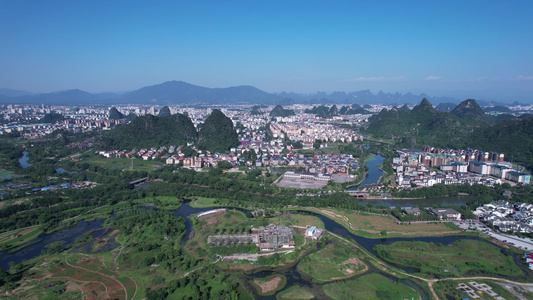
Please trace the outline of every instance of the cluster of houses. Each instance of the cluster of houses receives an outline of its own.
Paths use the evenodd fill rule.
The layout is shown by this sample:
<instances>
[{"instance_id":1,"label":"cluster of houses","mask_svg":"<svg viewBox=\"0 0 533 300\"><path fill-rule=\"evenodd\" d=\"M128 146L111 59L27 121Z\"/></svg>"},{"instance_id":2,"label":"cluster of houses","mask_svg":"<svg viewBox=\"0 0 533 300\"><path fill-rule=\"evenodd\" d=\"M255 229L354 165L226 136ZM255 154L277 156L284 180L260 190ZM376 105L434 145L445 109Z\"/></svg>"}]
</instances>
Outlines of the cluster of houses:
<instances>
[{"instance_id":1,"label":"cluster of houses","mask_svg":"<svg viewBox=\"0 0 533 300\"><path fill-rule=\"evenodd\" d=\"M57 130L67 130L75 132L85 132L99 129L104 130L109 130L114 126L125 122L125 120L110 120L102 118L102 119L91 120L83 119L66 119L53 124L49 123L20 124L12 125L4 125L0 127L0 134L16 132L21 132L22 137L27 138L39 138L47 135Z\"/></svg>"},{"instance_id":2,"label":"cluster of houses","mask_svg":"<svg viewBox=\"0 0 533 300\"><path fill-rule=\"evenodd\" d=\"M453 209L449 208L429 208L429 212L434 215L438 217L439 220L446 221L453 221L460 220L461 218L461 213L460 213ZM417 207L402 207L401 209L404 214L411 214L415 216L419 216L420 214L420 209Z\"/></svg>"},{"instance_id":3,"label":"cluster of houses","mask_svg":"<svg viewBox=\"0 0 533 300\"><path fill-rule=\"evenodd\" d=\"M278 147L275 143L255 142L254 143L242 141L240 145L236 148L232 148L229 154L219 153L212 153L191 147L200 154L196 157L186 157L179 147L172 145L168 147L164 146L149 149L145 148L138 150L118 150L104 151L98 150L97 153L107 158L115 157L140 158L144 160L154 160L159 159L164 160L166 164L181 164L186 168L200 169L206 167L217 167L218 163L222 161L230 162L234 166L238 166L244 164L250 167L260 167L264 166L296 168L302 168L306 173L315 173L317 181L329 177L323 174L332 174L339 173L348 174L350 171L359 169L358 161L350 154L317 154L312 157L306 157L302 154L298 154L291 152L283 153L280 146L280 151L270 151ZM252 150L256 153L257 159L254 161L244 159L246 153ZM271 152L276 153L271 155Z\"/></svg>"},{"instance_id":4,"label":"cluster of houses","mask_svg":"<svg viewBox=\"0 0 533 300\"><path fill-rule=\"evenodd\" d=\"M502 200L497 200L479 207L473 212L477 217L485 223L489 224L503 232L508 232L533 233L533 204L519 202L511 205L508 201Z\"/></svg>"},{"instance_id":5,"label":"cluster of houses","mask_svg":"<svg viewBox=\"0 0 533 300\"><path fill-rule=\"evenodd\" d=\"M285 133L289 139L295 141L302 141L304 144L304 148L312 148L313 144L317 139L325 142L343 142L350 143L359 140L363 140L363 136L349 129L343 128L329 124L322 124L318 123L312 124L305 122L282 123L272 122L269 128L274 137L282 137Z\"/></svg>"},{"instance_id":6,"label":"cluster of houses","mask_svg":"<svg viewBox=\"0 0 533 300\"><path fill-rule=\"evenodd\" d=\"M460 220L461 218L461 214L455 210L454 209L446 208L431 208L429 209L430 213L431 213L439 218L439 220Z\"/></svg>"},{"instance_id":7,"label":"cluster of houses","mask_svg":"<svg viewBox=\"0 0 533 300\"><path fill-rule=\"evenodd\" d=\"M127 158L137 157L146 160L152 160L160 158L164 159L169 156L164 154L169 153L173 153L177 147L175 145L171 145L167 150L167 146L162 146L158 148L154 147L150 148L143 148L139 150L130 150L132 151L124 150L115 150L107 151L97 150L96 153L101 155L107 158L113 157L117 157L119 158L123 156Z\"/></svg>"},{"instance_id":8,"label":"cluster of houses","mask_svg":"<svg viewBox=\"0 0 533 300\"><path fill-rule=\"evenodd\" d=\"M258 247L260 251L273 251L277 249L290 249L295 247L294 239L292 229L283 225L269 224L269 225L251 229L251 234L223 235L208 236L208 243L219 245L227 245L233 243L247 243L252 242Z\"/></svg>"},{"instance_id":9,"label":"cluster of houses","mask_svg":"<svg viewBox=\"0 0 533 300\"><path fill-rule=\"evenodd\" d=\"M530 269L533 270L533 253L525 253L524 255L524 259Z\"/></svg>"},{"instance_id":10,"label":"cluster of houses","mask_svg":"<svg viewBox=\"0 0 533 300\"><path fill-rule=\"evenodd\" d=\"M125 120L109 120L107 114L107 109L102 107L98 108L89 106L73 110L71 106L26 105L17 105L10 104L6 105L0 105L0 114L4 120L8 121L11 123L0 126L0 134L16 132L21 132L22 137L27 138L39 138L47 135L57 130L68 130L76 132L85 132L99 129L104 130L109 129L114 126L125 122ZM46 123L35 123L35 121L40 119L47 114L52 112L59 113L67 118L54 124Z\"/></svg>"},{"instance_id":11,"label":"cluster of houses","mask_svg":"<svg viewBox=\"0 0 533 300\"><path fill-rule=\"evenodd\" d=\"M511 164L505 162L503 154L492 152L485 152L473 149L463 150L446 150L427 147L423 150L419 149L397 149L399 156L393 159L393 168L396 172L396 180L398 187L402 188L413 187L429 187L438 183L443 184L461 184L465 183L474 184L483 184L489 186L496 184L500 184L505 180L514 183L521 183L526 184L530 183L531 174L517 171L513 169ZM439 167L440 171L434 169Z\"/></svg>"}]
</instances>

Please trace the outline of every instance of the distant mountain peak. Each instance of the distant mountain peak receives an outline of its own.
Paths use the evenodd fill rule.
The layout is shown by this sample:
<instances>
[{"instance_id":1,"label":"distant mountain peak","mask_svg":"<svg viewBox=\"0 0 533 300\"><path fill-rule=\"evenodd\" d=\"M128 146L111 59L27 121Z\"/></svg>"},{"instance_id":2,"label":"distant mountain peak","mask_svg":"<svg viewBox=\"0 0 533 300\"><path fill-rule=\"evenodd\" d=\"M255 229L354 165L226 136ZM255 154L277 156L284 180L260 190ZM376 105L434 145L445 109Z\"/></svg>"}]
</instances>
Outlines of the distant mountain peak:
<instances>
[{"instance_id":1,"label":"distant mountain peak","mask_svg":"<svg viewBox=\"0 0 533 300\"><path fill-rule=\"evenodd\" d=\"M485 112L478 104L475 99L467 99L461 103L451 111L451 113L461 118L469 120L482 121L485 116Z\"/></svg>"},{"instance_id":2,"label":"distant mountain peak","mask_svg":"<svg viewBox=\"0 0 533 300\"><path fill-rule=\"evenodd\" d=\"M5 88L0 88L0 95L3 95L9 97L16 97L33 95L35 94L30 92L24 91L11 89Z\"/></svg>"},{"instance_id":3,"label":"distant mountain peak","mask_svg":"<svg viewBox=\"0 0 533 300\"><path fill-rule=\"evenodd\" d=\"M424 98L419 105L415 106L412 111L415 112L427 112L431 113L435 112L435 109L434 109L432 104L425 98Z\"/></svg>"}]
</instances>

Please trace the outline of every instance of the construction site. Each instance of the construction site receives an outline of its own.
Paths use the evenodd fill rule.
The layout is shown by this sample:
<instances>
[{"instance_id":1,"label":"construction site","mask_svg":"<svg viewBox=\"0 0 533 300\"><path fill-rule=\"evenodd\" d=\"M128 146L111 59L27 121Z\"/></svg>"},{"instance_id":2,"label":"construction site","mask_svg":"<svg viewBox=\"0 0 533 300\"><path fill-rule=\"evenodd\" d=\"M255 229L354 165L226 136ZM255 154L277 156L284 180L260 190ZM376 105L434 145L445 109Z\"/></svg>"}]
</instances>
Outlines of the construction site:
<instances>
[{"instance_id":1,"label":"construction site","mask_svg":"<svg viewBox=\"0 0 533 300\"><path fill-rule=\"evenodd\" d=\"M239 244L252 242L258 247L260 251L273 251L277 249L289 249L295 247L294 239L292 229L283 225L269 224L270 225L251 229L251 234L223 235L208 236L208 243L218 245L222 245Z\"/></svg>"}]
</instances>

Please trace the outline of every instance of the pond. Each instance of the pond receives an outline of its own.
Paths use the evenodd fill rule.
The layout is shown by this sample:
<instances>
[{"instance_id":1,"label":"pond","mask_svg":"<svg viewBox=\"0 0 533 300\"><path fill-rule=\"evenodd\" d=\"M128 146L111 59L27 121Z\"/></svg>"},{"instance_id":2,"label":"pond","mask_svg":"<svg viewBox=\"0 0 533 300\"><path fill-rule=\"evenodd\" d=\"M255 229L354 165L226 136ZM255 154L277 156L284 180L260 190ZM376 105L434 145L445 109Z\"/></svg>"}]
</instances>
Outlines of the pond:
<instances>
[{"instance_id":1,"label":"pond","mask_svg":"<svg viewBox=\"0 0 533 300\"><path fill-rule=\"evenodd\" d=\"M22 168L26 168L32 165L29 162L28 152L26 151L22 151L23 157L19 159L19 162Z\"/></svg>"},{"instance_id":2,"label":"pond","mask_svg":"<svg viewBox=\"0 0 533 300\"><path fill-rule=\"evenodd\" d=\"M56 171L58 174L64 174L62 173L71 174L76 174L79 172L73 171L68 171L63 168L57 168Z\"/></svg>"},{"instance_id":3,"label":"pond","mask_svg":"<svg viewBox=\"0 0 533 300\"><path fill-rule=\"evenodd\" d=\"M16 264L36 257L40 255L42 251L47 249L46 246L54 242L61 241L65 241L64 246L72 244L77 237L94 230L101 228L101 224L107 219L102 218L91 221L80 221L76 224L67 228L64 228L42 237L38 237L28 242L30 245L14 253L10 253L4 252L0 253L0 268L5 269L9 269L9 262L11 261Z\"/></svg>"}]
</instances>

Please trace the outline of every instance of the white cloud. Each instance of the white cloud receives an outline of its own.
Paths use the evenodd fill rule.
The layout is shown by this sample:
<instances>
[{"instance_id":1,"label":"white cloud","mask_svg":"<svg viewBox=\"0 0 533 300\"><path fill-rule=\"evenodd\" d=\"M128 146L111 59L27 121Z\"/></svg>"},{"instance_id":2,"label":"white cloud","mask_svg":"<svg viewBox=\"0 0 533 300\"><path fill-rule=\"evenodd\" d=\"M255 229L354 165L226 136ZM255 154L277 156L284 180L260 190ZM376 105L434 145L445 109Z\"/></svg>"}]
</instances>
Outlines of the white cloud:
<instances>
[{"instance_id":1,"label":"white cloud","mask_svg":"<svg viewBox=\"0 0 533 300\"><path fill-rule=\"evenodd\" d=\"M478 82L483 81L489 79L488 77L476 77L478 78L473 78L467 79L467 81L472 82Z\"/></svg>"},{"instance_id":2,"label":"white cloud","mask_svg":"<svg viewBox=\"0 0 533 300\"><path fill-rule=\"evenodd\" d=\"M520 75L515 79L518 80L533 80L533 76L526 76Z\"/></svg>"},{"instance_id":3,"label":"white cloud","mask_svg":"<svg viewBox=\"0 0 533 300\"><path fill-rule=\"evenodd\" d=\"M432 75L428 76L424 79L427 80L439 80L443 78L439 76L430 76Z\"/></svg>"},{"instance_id":4,"label":"white cloud","mask_svg":"<svg viewBox=\"0 0 533 300\"><path fill-rule=\"evenodd\" d=\"M381 76L377 77L356 77L358 78L346 79L340 81L343 82L359 82L378 81L398 81L407 80L407 77L403 76L394 76L388 77Z\"/></svg>"},{"instance_id":5,"label":"white cloud","mask_svg":"<svg viewBox=\"0 0 533 300\"><path fill-rule=\"evenodd\" d=\"M300 81L304 79L305 78L294 76L296 77L286 77L280 78L281 81L290 82L296 81Z\"/></svg>"}]
</instances>

